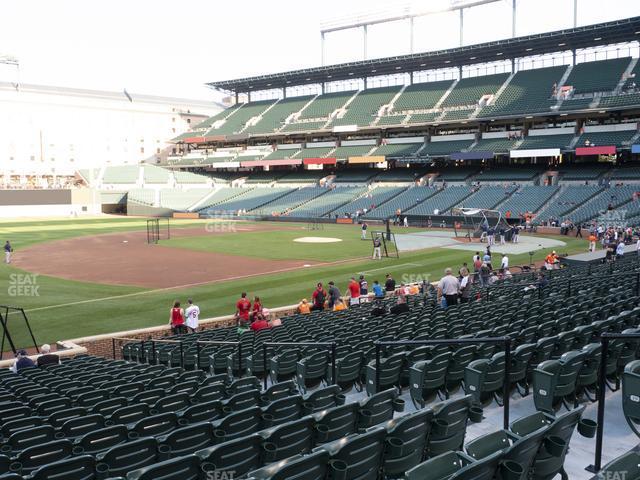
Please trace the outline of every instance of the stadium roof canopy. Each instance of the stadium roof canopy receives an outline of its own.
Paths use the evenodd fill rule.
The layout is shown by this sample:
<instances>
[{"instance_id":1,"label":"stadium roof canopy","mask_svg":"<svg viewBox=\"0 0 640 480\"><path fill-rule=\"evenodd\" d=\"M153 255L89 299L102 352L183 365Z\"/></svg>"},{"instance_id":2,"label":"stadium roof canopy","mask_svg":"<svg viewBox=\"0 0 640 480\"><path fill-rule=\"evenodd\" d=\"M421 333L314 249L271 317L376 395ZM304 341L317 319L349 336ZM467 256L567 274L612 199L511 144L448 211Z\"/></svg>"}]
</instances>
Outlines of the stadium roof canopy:
<instances>
[{"instance_id":1,"label":"stadium roof canopy","mask_svg":"<svg viewBox=\"0 0 640 480\"><path fill-rule=\"evenodd\" d=\"M207 86L229 92L240 93L338 81L360 78L464 66L565 51L569 51L640 40L640 16L625 19L580 27L442 50L354 62L230 80L211 82Z\"/></svg>"}]
</instances>

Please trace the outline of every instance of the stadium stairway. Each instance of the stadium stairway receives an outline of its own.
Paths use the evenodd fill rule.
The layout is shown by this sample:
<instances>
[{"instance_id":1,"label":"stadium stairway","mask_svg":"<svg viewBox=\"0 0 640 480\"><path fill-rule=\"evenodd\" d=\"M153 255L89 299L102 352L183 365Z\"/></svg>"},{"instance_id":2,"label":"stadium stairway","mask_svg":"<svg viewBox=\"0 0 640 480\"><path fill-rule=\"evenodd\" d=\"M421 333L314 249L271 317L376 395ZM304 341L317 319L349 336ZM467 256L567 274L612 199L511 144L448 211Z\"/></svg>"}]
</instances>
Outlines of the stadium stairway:
<instances>
[{"instance_id":1,"label":"stadium stairway","mask_svg":"<svg viewBox=\"0 0 640 480\"><path fill-rule=\"evenodd\" d=\"M506 89L511 82L515 76L517 72L512 72L502 85L494 95L492 100L492 104L496 104L495 103ZM474 111L469 117L470 120L477 118L477 117L485 106L478 105Z\"/></svg>"},{"instance_id":2,"label":"stadium stairway","mask_svg":"<svg viewBox=\"0 0 640 480\"><path fill-rule=\"evenodd\" d=\"M447 90L434 106L434 109L439 109L447 98L456 87L459 83L459 79L456 79L450 86Z\"/></svg>"},{"instance_id":3,"label":"stadium stairway","mask_svg":"<svg viewBox=\"0 0 640 480\"><path fill-rule=\"evenodd\" d=\"M301 109L297 111L292 113L285 121L281 127L276 132L281 132L289 124L296 121L300 117L304 111L306 109L318 98L319 94L314 96L304 105L303 105Z\"/></svg>"}]
</instances>

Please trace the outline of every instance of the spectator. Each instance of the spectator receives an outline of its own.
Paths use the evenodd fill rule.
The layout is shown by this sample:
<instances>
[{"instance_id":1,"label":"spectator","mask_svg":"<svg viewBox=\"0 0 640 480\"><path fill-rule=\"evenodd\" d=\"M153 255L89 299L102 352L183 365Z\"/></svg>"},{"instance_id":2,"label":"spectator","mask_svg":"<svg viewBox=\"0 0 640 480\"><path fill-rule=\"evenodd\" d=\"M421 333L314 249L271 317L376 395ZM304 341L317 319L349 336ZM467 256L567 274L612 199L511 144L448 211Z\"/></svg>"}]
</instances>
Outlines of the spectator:
<instances>
[{"instance_id":1,"label":"spectator","mask_svg":"<svg viewBox=\"0 0 640 480\"><path fill-rule=\"evenodd\" d=\"M480 285L481 287L488 286L489 282L490 273L490 269L487 263L483 262L480 268L479 275Z\"/></svg>"},{"instance_id":2,"label":"spectator","mask_svg":"<svg viewBox=\"0 0 640 480\"><path fill-rule=\"evenodd\" d=\"M175 301L173 307L170 311L170 324L172 331L173 335L178 335L186 332L186 328L184 325L184 310L179 306L181 305L179 301Z\"/></svg>"},{"instance_id":3,"label":"spectator","mask_svg":"<svg viewBox=\"0 0 640 480\"><path fill-rule=\"evenodd\" d=\"M250 324L250 329L254 331L258 331L271 328L270 327L269 322L265 319L264 315L260 312L254 317L254 321Z\"/></svg>"},{"instance_id":4,"label":"spectator","mask_svg":"<svg viewBox=\"0 0 640 480\"><path fill-rule=\"evenodd\" d=\"M16 360L11 368L14 373L17 373L24 369L29 368L33 368L37 365L27 356L27 352L24 350L19 350L16 356Z\"/></svg>"},{"instance_id":5,"label":"spectator","mask_svg":"<svg viewBox=\"0 0 640 480\"><path fill-rule=\"evenodd\" d=\"M341 294L339 290L335 285L333 281L329 281L328 300L328 307L329 309L333 309L337 301L341 298Z\"/></svg>"},{"instance_id":6,"label":"spectator","mask_svg":"<svg viewBox=\"0 0 640 480\"><path fill-rule=\"evenodd\" d=\"M356 281L355 277L351 277L348 288L349 288L349 301L350 305L358 305L360 302L360 284Z\"/></svg>"},{"instance_id":7,"label":"spectator","mask_svg":"<svg viewBox=\"0 0 640 480\"><path fill-rule=\"evenodd\" d=\"M452 275L452 269L448 267L445 271L445 276L441 278L440 282L438 284L438 302L441 302L443 297L445 299L446 307L452 306L457 304L458 296L460 289L460 285L458 279Z\"/></svg>"},{"instance_id":8,"label":"spectator","mask_svg":"<svg viewBox=\"0 0 640 480\"><path fill-rule=\"evenodd\" d=\"M198 306L193 304L193 300L188 298L188 306L185 312L185 321L187 329L193 333L197 331L199 324L199 320L200 310Z\"/></svg>"},{"instance_id":9,"label":"spectator","mask_svg":"<svg viewBox=\"0 0 640 480\"><path fill-rule=\"evenodd\" d=\"M460 274L461 272L460 289L460 303L468 303L470 298L471 290L471 286L472 284L470 280L469 272L466 268L462 268Z\"/></svg>"},{"instance_id":10,"label":"spectator","mask_svg":"<svg viewBox=\"0 0 640 480\"><path fill-rule=\"evenodd\" d=\"M625 246L623 241L620 241L617 246L616 249L616 259L621 259L624 255L625 250Z\"/></svg>"},{"instance_id":11,"label":"spectator","mask_svg":"<svg viewBox=\"0 0 640 480\"><path fill-rule=\"evenodd\" d=\"M360 275L359 279L360 295L363 296L367 296L368 294L368 283L364 275Z\"/></svg>"},{"instance_id":12,"label":"spectator","mask_svg":"<svg viewBox=\"0 0 640 480\"><path fill-rule=\"evenodd\" d=\"M49 365L60 364L60 359L58 355L50 353L51 349L50 344L45 344L41 346L40 351L41 355L38 357L36 362L38 367L43 367Z\"/></svg>"},{"instance_id":13,"label":"spectator","mask_svg":"<svg viewBox=\"0 0 640 480\"><path fill-rule=\"evenodd\" d=\"M248 324L250 319L251 302L247 299L247 295L246 291L241 293L241 298L237 301L236 306L236 318L239 323Z\"/></svg>"},{"instance_id":14,"label":"spectator","mask_svg":"<svg viewBox=\"0 0 640 480\"><path fill-rule=\"evenodd\" d=\"M410 311L406 298L405 289L401 288L395 292L396 300L396 304L390 308L390 313L395 315L408 312Z\"/></svg>"},{"instance_id":15,"label":"spectator","mask_svg":"<svg viewBox=\"0 0 640 480\"><path fill-rule=\"evenodd\" d=\"M258 296L254 296L253 305L250 316L251 316L251 319L255 319L255 318L258 313L262 313L263 307L260 299Z\"/></svg>"},{"instance_id":16,"label":"spectator","mask_svg":"<svg viewBox=\"0 0 640 480\"><path fill-rule=\"evenodd\" d=\"M385 289L386 292L394 292L396 287L396 283L395 281L390 274L386 274Z\"/></svg>"},{"instance_id":17,"label":"spectator","mask_svg":"<svg viewBox=\"0 0 640 480\"><path fill-rule=\"evenodd\" d=\"M346 309L347 308L342 299L340 298L338 298L335 303L333 307L333 311L341 311Z\"/></svg>"},{"instance_id":18,"label":"spectator","mask_svg":"<svg viewBox=\"0 0 640 480\"><path fill-rule=\"evenodd\" d=\"M374 283L373 287L373 291L375 298L384 298L385 294L383 289L381 285L379 284L378 280L375 280ZM639 251L640 253L640 249L639 247Z\"/></svg>"},{"instance_id":19,"label":"spectator","mask_svg":"<svg viewBox=\"0 0 640 480\"><path fill-rule=\"evenodd\" d=\"M312 295L312 300L313 304L310 311L319 311L324 310L324 307L327 296L327 292L324 289L322 283L318 282L316 290L315 289Z\"/></svg>"},{"instance_id":20,"label":"spectator","mask_svg":"<svg viewBox=\"0 0 640 480\"><path fill-rule=\"evenodd\" d=\"M303 299L299 304L297 308L297 312L300 314L310 314L311 310L311 308L309 304L307 299Z\"/></svg>"}]
</instances>

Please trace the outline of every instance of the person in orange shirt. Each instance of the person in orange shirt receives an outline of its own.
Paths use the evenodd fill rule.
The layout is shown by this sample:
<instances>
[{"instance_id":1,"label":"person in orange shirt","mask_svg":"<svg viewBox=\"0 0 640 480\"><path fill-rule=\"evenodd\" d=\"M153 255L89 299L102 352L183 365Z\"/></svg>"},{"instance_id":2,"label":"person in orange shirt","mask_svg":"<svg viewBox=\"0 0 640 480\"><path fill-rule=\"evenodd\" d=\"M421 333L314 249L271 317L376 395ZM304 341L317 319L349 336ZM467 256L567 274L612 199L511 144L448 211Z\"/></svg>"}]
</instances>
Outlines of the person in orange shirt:
<instances>
[{"instance_id":1,"label":"person in orange shirt","mask_svg":"<svg viewBox=\"0 0 640 480\"><path fill-rule=\"evenodd\" d=\"M596 244L597 238L593 233L591 233L588 238L589 242L589 252L595 252L596 248Z\"/></svg>"},{"instance_id":2,"label":"person in orange shirt","mask_svg":"<svg viewBox=\"0 0 640 480\"><path fill-rule=\"evenodd\" d=\"M307 299L303 299L300 303L297 308L298 313L303 314L310 314L310 306Z\"/></svg>"},{"instance_id":3,"label":"person in orange shirt","mask_svg":"<svg viewBox=\"0 0 640 480\"><path fill-rule=\"evenodd\" d=\"M338 299L335 304L333 310L334 311L339 311L346 310L347 307L346 306L342 299Z\"/></svg>"}]
</instances>

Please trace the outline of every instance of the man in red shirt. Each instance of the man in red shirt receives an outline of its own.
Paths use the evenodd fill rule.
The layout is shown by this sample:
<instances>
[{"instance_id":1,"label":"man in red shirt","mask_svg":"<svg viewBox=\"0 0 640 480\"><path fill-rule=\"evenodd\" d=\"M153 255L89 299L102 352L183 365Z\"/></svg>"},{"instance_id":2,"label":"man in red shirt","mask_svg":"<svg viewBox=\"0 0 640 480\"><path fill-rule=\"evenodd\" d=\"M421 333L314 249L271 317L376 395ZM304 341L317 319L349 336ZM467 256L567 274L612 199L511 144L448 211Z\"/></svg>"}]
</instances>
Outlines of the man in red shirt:
<instances>
[{"instance_id":1,"label":"man in red shirt","mask_svg":"<svg viewBox=\"0 0 640 480\"><path fill-rule=\"evenodd\" d=\"M240 324L248 323L249 319L249 313L251 309L251 302L245 297L247 296L246 292L242 292L241 297L238 301L236 305L237 310L236 315Z\"/></svg>"},{"instance_id":2,"label":"man in red shirt","mask_svg":"<svg viewBox=\"0 0 640 480\"><path fill-rule=\"evenodd\" d=\"M318 283L316 289L312 295L312 302L313 304L311 308L312 311L319 310L323 310L325 301L327 296L327 294L323 287L322 283Z\"/></svg>"},{"instance_id":3,"label":"man in red shirt","mask_svg":"<svg viewBox=\"0 0 640 480\"><path fill-rule=\"evenodd\" d=\"M350 293L350 305L354 305L359 304L360 292L360 285L353 276L352 276L348 285L348 289Z\"/></svg>"},{"instance_id":4,"label":"man in red shirt","mask_svg":"<svg viewBox=\"0 0 640 480\"><path fill-rule=\"evenodd\" d=\"M261 317L260 319L254 321L250 326L251 330L257 331L270 328L268 321Z\"/></svg>"}]
</instances>

